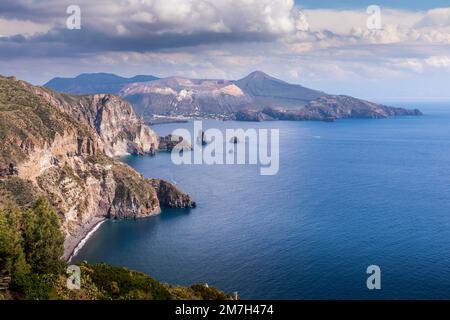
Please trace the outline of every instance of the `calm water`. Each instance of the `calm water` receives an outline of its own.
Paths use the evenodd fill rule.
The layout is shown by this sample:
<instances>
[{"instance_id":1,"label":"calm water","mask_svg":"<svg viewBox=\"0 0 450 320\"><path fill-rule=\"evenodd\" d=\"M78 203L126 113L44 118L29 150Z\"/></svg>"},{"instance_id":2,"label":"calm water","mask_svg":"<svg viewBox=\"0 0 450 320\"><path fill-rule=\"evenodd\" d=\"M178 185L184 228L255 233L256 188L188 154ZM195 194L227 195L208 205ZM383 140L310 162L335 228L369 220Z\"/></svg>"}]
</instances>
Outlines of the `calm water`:
<instances>
[{"instance_id":1,"label":"calm water","mask_svg":"<svg viewBox=\"0 0 450 320\"><path fill-rule=\"evenodd\" d=\"M79 253L76 259L92 262L106 262L146 272L161 281L176 284L208 283L229 292L238 291L242 298L266 299L387 298L450 298L450 104L420 104L427 116L377 120L347 120L334 123L310 122L268 122L264 123L206 122L203 127L280 128L280 170L277 176L260 176L257 166L176 166L171 163L169 154L160 154L156 157L130 157L125 161L146 176L163 178L176 183L198 201L198 208L191 210L164 210L161 216L135 221L107 221ZM382 290L376 292L366 289L366 267L373 264L380 265L382 272ZM166 134L179 127L193 128L191 123L155 126L157 133Z\"/></svg>"}]
</instances>

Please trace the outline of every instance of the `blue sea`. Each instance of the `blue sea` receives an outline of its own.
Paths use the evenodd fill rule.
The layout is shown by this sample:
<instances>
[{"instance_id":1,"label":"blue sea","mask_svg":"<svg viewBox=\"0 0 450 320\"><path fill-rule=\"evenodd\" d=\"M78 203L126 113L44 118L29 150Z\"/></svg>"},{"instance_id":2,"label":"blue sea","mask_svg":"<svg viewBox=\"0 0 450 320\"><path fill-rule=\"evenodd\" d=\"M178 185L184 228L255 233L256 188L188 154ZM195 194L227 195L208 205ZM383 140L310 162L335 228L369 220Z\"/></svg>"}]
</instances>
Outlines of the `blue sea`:
<instances>
[{"instance_id":1,"label":"blue sea","mask_svg":"<svg viewBox=\"0 0 450 320\"><path fill-rule=\"evenodd\" d=\"M197 201L198 207L190 210L164 210L160 216L130 221L106 221L74 258L78 261L104 262L145 272L160 281L180 285L207 283L230 293L237 291L242 299L450 299L450 103L406 104L424 111L424 117L402 117L383 120L342 120L334 123L316 122L266 122L262 123L203 121L204 128L275 128L280 130L280 169L276 176L261 176L257 165L174 165L168 153L160 153L156 157L133 156L123 160L147 177L163 178L174 183ZM381 290L368 290L366 268L374 264L381 268ZM180 127L192 129L192 123L159 125L153 128L160 134L167 134Z\"/></svg>"}]
</instances>

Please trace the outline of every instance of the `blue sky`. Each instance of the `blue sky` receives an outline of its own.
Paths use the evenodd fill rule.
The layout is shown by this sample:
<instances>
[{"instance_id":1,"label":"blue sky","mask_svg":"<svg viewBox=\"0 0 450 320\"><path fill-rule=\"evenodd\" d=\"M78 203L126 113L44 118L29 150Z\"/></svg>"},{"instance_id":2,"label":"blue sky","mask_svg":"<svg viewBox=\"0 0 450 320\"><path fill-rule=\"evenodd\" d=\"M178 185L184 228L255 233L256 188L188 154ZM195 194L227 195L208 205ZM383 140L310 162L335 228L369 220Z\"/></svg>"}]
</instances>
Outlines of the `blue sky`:
<instances>
[{"instance_id":1,"label":"blue sky","mask_svg":"<svg viewBox=\"0 0 450 320\"><path fill-rule=\"evenodd\" d=\"M370 5L378 5L384 7L413 10L427 10L440 7L448 7L450 4L450 0L423 0L419 1L415 0L337 0L323 0L319 1L315 0L296 0L295 2L297 6L304 8L318 8L341 9L359 9L368 7Z\"/></svg>"},{"instance_id":2,"label":"blue sky","mask_svg":"<svg viewBox=\"0 0 450 320\"><path fill-rule=\"evenodd\" d=\"M70 0L0 1L0 74L13 75L36 84L42 84L54 77L75 76L81 73L108 72L126 76L149 74L164 77L176 75L197 78L215 78L238 79L255 70L261 70L281 79L332 93L341 93L369 99L383 100L416 97L422 99L450 98L450 1L437 0L431 1L343 1L246 0L136 0L111 1L107 0L76 0L81 11L80 30L68 28L66 23L69 17L66 11L74 1ZM378 4L381 8L378 28L368 27L367 5Z\"/></svg>"}]
</instances>

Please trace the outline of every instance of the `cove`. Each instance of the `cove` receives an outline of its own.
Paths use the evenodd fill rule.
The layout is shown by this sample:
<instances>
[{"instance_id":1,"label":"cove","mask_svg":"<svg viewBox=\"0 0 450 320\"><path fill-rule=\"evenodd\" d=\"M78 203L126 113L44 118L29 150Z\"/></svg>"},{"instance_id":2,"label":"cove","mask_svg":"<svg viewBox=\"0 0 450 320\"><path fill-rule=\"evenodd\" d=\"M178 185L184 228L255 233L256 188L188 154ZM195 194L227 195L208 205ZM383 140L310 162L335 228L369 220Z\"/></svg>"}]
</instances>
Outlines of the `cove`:
<instances>
[{"instance_id":1,"label":"cove","mask_svg":"<svg viewBox=\"0 0 450 320\"><path fill-rule=\"evenodd\" d=\"M418 107L426 114L422 117L402 117L383 120L341 120L334 123L312 122L271 122L259 123L206 121L203 128L276 128L280 130L280 163L278 175L261 177L256 166L178 166L171 163L170 154L159 154L155 157L129 157L123 160L146 176L166 179L190 194L198 204L197 208L189 210L164 210L160 216L134 221L106 221L75 256L73 261L104 262L145 272L160 281L183 285L206 283L231 293L236 291L244 299L415 299L450 298L448 287L450 280L450 169L450 113L447 104L408 105ZM367 290L367 266L378 265L382 271L382 290ZM159 134L165 135L182 126L189 128L192 124L168 124L153 127Z\"/></svg>"}]
</instances>

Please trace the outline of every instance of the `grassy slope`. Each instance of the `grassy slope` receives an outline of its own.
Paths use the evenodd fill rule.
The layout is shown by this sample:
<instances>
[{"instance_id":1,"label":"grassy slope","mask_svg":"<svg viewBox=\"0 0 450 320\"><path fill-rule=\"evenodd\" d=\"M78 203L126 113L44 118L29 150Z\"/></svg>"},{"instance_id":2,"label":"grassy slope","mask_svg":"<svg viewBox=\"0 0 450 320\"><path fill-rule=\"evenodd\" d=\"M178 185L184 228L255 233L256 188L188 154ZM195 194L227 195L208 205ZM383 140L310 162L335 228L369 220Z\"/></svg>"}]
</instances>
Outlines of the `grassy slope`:
<instances>
[{"instance_id":1,"label":"grassy slope","mask_svg":"<svg viewBox=\"0 0 450 320\"><path fill-rule=\"evenodd\" d=\"M204 285L194 285L190 287L175 287L167 284L163 284L157 281L145 274L124 268L114 267L104 264L91 265L83 262L80 266L82 277L82 281L81 290L77 292L66 290L64 285L60 287L60 291L55 291L55 299L79 299L83 298L87 299L126 300L217 300L225 300L230 298L226 294L212 287L207 287ZM66 282L64 277L61 279L63 284Z\"/></svg>"}]
</instances>

